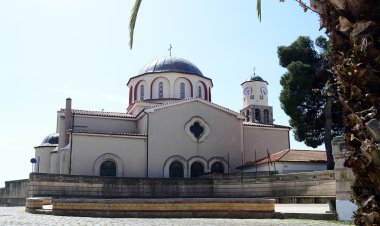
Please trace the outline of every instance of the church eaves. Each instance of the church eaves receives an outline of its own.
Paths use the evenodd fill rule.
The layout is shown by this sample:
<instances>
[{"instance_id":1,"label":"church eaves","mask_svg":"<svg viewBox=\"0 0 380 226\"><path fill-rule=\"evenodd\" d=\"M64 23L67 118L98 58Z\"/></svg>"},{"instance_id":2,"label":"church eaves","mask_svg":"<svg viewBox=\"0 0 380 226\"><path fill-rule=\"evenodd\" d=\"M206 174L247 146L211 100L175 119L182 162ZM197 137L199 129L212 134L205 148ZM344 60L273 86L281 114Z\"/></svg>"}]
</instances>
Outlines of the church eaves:
<instances>
[{"instance_id":1,"label":"church eaves","mask_svg":"<svg viewBox=\"0 0 380 226\"><path fill-rule=\"evenodd\" d=\"M135 116L133 115L121 112L112 112L98 111L80 110L76 109L72 109L72 113L75 115L93 116L106 117L125 118L135 118ZM65 109L61 109L58 113L65 113Z\"/></svg>"}]
</instances>

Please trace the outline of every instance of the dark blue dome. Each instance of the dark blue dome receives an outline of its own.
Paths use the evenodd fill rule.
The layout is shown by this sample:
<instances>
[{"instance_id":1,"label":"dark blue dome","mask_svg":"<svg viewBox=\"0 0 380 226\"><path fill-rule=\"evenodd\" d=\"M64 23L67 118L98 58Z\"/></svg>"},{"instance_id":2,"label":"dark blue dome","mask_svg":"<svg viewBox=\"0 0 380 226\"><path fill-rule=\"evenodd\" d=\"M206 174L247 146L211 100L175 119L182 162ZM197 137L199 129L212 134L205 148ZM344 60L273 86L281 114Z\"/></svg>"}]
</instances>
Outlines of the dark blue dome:
<instances>
[{"instance_id":1,"label":"dark blue dome","mask_svg":"<svg viewBox=\"0 0 380 226\"><path fill-rule=\"evenodd\" d=\"M260 77L261 76L254 75L250 78L250 81L258 81L267 82Z\"/></svg>"},{"instance_id":2,"label":"dark blue dome","mask_svg":"<svg viewBox=\"0 0 380 226\"><path fill-rule=\"evenodd\" d=\"M54 133L52 134L51 134L45 137L40 146L58 145L59 139L59 133Z\"/></svg>"},{"instance_id":3,"label":"dark blue dome","mask_svg":"<svg viewBox=\"0 0 380 226\"><path fill-rule=\"evenodd\" d=\"M147 74L154 73L173 72L177 72L182 73L191 74L204 77L203 76L202 72L192 63L182 58L177 57L165 56L167 57L163 57L155 59L151 62L147 64L138 72L137 76Z\"/></svg>"}]
</instances>

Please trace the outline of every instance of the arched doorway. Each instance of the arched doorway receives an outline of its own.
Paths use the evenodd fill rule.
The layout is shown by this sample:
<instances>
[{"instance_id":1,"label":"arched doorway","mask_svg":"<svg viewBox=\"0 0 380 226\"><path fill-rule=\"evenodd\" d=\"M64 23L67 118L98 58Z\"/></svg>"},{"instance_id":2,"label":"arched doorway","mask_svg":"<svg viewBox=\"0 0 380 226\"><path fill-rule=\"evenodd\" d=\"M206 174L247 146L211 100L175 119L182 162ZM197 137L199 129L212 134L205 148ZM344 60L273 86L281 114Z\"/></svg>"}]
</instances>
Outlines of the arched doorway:
<instances>
[{"instance_id":1,"label":"arched doorway","mask_svg":"<svg viewBox=\"0 0 380 226\"><path fill-rule=\"evenodd\" d=\"M182 163L178 161L174 161L170 164L169 169L169 178L183 178L184 176L184 168Z\"/></svg>"},{"instance_id":2,"label":"arched doorway","mask_svg":"<svg viewBox=\"0 0 380 226\"><path fill-rule=\"evenodd\" d=\"M223 164L219 161L218 162L214 162L211 166L211 172L214 173L220 173L220 174L224 173L224 168Z\"/></svg>"},{"instance_id":3,"label":"arched doorway","mask_svg":"<svg viewBox=\"0 0 380 226\"><path fill-rule=\"evenodd\" d=\"M107 160L102 163L100 167L100 176L104 176L115 177L116 175L116 165L113 161Z\"/></svg>"},{"instance_id":4,"label":"arched doorway","mask_svg":"<svg viewBox=\"0 0 380 226\"><path fill-rule=\"evenodd\" d=\"M192 162L191 169L191 175L192 179L194 177L198 177L204 175L204 167L202 163L198 162L194 162L193 164Z\"/></svg>"}]
</instances>

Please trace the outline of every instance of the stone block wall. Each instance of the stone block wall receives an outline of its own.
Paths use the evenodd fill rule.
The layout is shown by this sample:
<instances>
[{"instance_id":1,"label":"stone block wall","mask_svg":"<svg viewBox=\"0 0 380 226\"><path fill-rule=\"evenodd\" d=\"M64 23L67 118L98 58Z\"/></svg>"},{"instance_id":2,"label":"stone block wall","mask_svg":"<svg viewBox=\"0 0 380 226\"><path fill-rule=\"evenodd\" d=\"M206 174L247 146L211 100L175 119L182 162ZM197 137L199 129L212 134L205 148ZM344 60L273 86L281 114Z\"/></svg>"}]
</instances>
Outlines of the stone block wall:
<instances>
[{"instance_id":1,"label":"stone block wall","mask_svg":"<svg viewBox=\"0 0 380 226\"><path fill-rule=\"evenodd\" d=\"M208 197L212 196L212 180L208 179L185 179L181 180L173 179L155 179L133 178L111 177L79 176L74 176L55 174L40 174L32 173L30 177L28 193L28 197L46 196L61 197L84 197L111 198L134 197L138 198L147 197L151 198L182 197Z\"/></svg>"},{"instance_id":2,"label":"stone block wall","mask_svg":"<svg viewBox=\"0 0 380 226\"><path fill-rule=\"evenodd\" d=\"M336 192L336 209L338 216L338 220L352 221L353 212L357 209L356 203L355 205L351 200L351 186L354 180L354 175L351 169L344 167L344 164L346 152L346 146L344 141L342 137L335 137L332 143L333 147L333 152L335 163Z\"/></svg>"},{"instance_id":3,"label":"stone block wall","mask_svg":"<svg viewBox=\"0 0 380 226\"><path fill-rule=\"evenodd\" d=\"M27 196L28 186L28 179L23 179L25 180L6 181L5 183L5 187L0 189L0 204L5 205L25 205L25 200Z\"/></svg>"},{"instance_id":4,"label":"stone block wall","mask_svg":"<svg viewBox=\"0 0 380 226\"><path fill-rule=\"evenodd\" d=\"M30 174L28 190L28 197L50 196L57 197L118 198L169 198L192 197L228 197L232 198L249 197L281 198L286 197L335 198L335 184L334 171L320 171L318 172L297 173L291 174L259 176L252 174L232 174L215 176L211 175L195 179L158 179L136 178L114 178L86 176L75 176L52 174L40 174L34 173Z\"/></svg>"},{"instance_id":5,"label":"stone block wall","mask_svg":"<svg viewBox=\"0 0 380 226\"><path fill-rule=\"evenodd\" d=\"M334 171L318 171L314 172L297 173L287 174L282 174L266 176L256 176L253 174L220 175L220 176L213 177L213 192L215 196L230 197L236 197L237 194L241 197L269 197L273 198L288 197L335 197L335 184Z\"/></svg>"}]
</instances>

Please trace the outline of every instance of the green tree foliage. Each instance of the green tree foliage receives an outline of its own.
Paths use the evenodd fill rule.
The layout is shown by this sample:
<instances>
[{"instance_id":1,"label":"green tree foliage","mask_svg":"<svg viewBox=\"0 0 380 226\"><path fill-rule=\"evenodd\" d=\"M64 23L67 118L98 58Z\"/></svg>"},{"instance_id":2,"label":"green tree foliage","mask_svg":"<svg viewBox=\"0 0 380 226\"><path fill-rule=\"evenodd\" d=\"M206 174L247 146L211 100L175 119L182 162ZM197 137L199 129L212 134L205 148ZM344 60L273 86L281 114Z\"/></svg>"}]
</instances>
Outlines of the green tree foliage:
<instances>
[{"instance_id":1,"label":"green tree foliage","mask_svg":"<svg viewBox=\"0 0 380 226\"><path fill-rule=\"evenodd\" d=\"M319 37L316 41L318 47L321 47L321 53L318 53L315 49L313 41L308 37L301 36L289 46L282 46L278 47L278 54L280 66L287 68L287 72L281 77L280 83L283 87L280 96L281 107L290 118L289 122L294 134L296 140L304 142L306 145L314 148L324 143L326 149L328 160L328 169L333 169L333 160L331 144L331 137L342 134L343 127L341 106L335 101L331 108L326 110L325 106L328 102L332 102L333 95L331 90L333 89L331 81L333 76L326 70L327 65L325 57L328 51L328 42L323 37ZM326 118L331 115L332 121L328 127L326 127Z\"/></svg>"}]
</instances>

